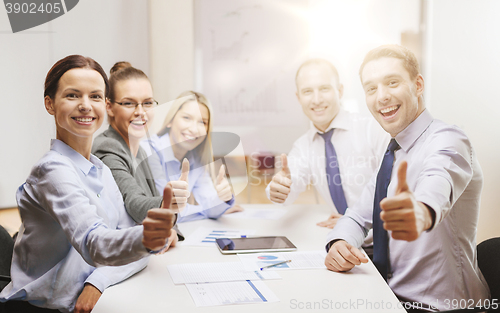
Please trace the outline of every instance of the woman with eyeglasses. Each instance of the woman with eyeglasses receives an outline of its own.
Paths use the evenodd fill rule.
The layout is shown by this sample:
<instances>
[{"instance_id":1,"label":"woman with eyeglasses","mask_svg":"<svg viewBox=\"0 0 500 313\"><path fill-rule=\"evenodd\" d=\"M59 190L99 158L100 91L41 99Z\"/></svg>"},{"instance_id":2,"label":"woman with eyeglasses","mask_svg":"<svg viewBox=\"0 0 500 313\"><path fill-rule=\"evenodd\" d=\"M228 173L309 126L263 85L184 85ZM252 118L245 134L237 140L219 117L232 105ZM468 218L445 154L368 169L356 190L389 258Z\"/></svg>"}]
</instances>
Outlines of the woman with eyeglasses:
<instances>
[{"instance_id":1,"label":"woman with eyeglasses","mask_svg":"<svg viewBox=\"0 0 500 313\"><path fill-rule=\"evenodd\" d=\"M110 127L96 138L91 151L109 167L122 195L128 213L137 223L141 223L147 215L148 211L153 208L161 207L162 199L161 193L156 189L154 180L144 151L140 146L140 140L146 136L147 130L152 123L154 108L157 104L153 97L153 93L151 83L144 72L131 66L129 62L118 62L110 69L110 90L106 103L106 108ZM184 206L189 195L186 181L169 182L174 195L171 208L180 211ZM176 227L177 236L172 235L171 240L184 240ZM189 166L185 160L184 169Z\"/></svg>"},{"instance_id":2,"label":"woman with eyeglasses","mask_svg":"<svg viewBox=\"0 0 500 313\"><path fill-rule=\"evenodd\" d=\"M216 219L225 213L229 213L242 210L238 206L233 207L235 200L228 182L225 176L225 165L220 167L214 184L210 174L211 164L213 160L211 140L212 119L212 107L209 101L203 94L193 91L187 91L180 94L173 103L165 118L162 130L156 135L152 135L148 140L140 143L147 152L149 148L152 154L148 159L150 166L153 170L157 190L163 190L168 181L177 180L181 177L181 160L188 158L190 166L188 178L189 190L198 204L187 204L178 221L183 222L200 219L209 218Z\"/></svg>"},{"instance_id":3,"label":"woman with eyeglasses","mask_svg":"<svg viewBox=\"0 0 500 313\"><path fill-rule=\"evenodd\" d=\"M11 270L11 282L0 292L0 312L90 312L106 287L124 280L147 266L148 255L162 251L175 242L165 240L173 234L172 227L175 217L171 210L159 209L150 210L142 226L138 226L126 212L121 195L109 168L91 153L93 135L102 124L105 117L105 98L109 91L107 76L99 64L92 59L77 55L71 55L57 62L48 72L45 82L44 98L46 111L54 116L56 125L56 139L52 139L50 150L34 166L27 180L17 191L17 200L22 222L14 248ZM171 190L168 186L165 190L165 208L170 202Z\"/></svg>"}]
</instances>

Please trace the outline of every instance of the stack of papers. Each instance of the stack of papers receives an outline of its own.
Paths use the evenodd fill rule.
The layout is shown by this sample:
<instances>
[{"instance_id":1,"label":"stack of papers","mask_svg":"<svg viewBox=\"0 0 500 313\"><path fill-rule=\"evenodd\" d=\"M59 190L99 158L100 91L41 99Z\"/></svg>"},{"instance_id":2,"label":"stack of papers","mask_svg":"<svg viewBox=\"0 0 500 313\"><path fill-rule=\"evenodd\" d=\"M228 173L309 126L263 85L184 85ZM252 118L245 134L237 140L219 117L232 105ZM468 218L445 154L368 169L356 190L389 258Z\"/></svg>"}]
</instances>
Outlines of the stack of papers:
<instances>
[{"instance_id":1,"label":"stack of papers","mask_svg":"<svg viewBox=\"0 0 500 313\"><path fill-rule=\"evenodd\" d=\"M167 267L174 283L175 284L204 283L238 281L253 280L270 279L282 279L275 271L262 271L258 270L246 271L241 262L224 262L222 263L193 263L169 265Z\"/></svg>"},{"instance_id":2,"label":"stack of papers","mask_svg":"<svg viewBox=\"0 0 500 313\"><path fill-rule=\"evenodd\" d=\"M194 301L197 306L210 306L249 303L278 302L279 300L273 292L260 280L267 279L280 279L281 277L275 271L246 271L241 262L225 262L221 263L200 263L178 264L167 266L174 284L185 284Z\"/></svg>"}]
</instances>

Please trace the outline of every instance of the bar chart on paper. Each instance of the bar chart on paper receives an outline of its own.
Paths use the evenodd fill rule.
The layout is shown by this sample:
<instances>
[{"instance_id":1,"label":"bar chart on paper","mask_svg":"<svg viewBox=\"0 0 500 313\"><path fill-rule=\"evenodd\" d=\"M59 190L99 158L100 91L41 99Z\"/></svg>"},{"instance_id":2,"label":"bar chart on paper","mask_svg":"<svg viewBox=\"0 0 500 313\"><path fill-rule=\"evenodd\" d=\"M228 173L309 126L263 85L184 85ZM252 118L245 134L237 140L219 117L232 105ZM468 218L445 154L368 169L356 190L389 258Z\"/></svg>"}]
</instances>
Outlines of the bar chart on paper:
<instances>
[{"instance_id":1,"label":"bar chart on paper","mask_svg":"<svg viewBox=\"0 0 500 313\"><path fill-rule=\"evenodd\" d=\"M280 300L277 297L263 282L246 280L246 281L214 283L185 284L192 297L197 307L204 306L210 306L225 305L249 303L257 303L276 302Z\"/></svg>"},{"instance_id":2,"label":"bar chart on paper","mask_svg":"<svg viewBox=\"0 0 500 313\"><path fill-rule=\"evenodd\" d=\"M198 246L206 246L215 247L215 243L217 238L236 238L244 236L253 235L255 232L255 230L228 229L213 229L209 228L201 227L187 237L187 239L181 245Z\"/></svg>"}]
</instances>

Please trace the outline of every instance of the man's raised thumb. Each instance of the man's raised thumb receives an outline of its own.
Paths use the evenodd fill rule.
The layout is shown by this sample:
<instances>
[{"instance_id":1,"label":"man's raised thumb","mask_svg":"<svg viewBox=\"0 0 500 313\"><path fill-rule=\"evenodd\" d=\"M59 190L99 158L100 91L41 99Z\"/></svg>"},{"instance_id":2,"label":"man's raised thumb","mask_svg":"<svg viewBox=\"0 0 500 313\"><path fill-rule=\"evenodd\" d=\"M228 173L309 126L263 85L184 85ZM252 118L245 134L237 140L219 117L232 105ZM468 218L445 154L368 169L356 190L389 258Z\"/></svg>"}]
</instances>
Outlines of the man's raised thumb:
<instances>
[{"instance_id":1,"label":"man's raised thumb","mask_svg":"<svg viewBox=\"0 0 500 313\"><path fill-rule=\"evenodd\" d=\"M406 178L407 168L407 165L408 167L407 161L402 161L398 169L397 178L398 176L398 182L396 191L396 195L397 194L410 190L409 189Z\"/></svg>"},{"instance_id":2,"label":"man's raised thumb","mask_svg":"<svg viewBox=\"0 0 500 313\"><path fill-rule=\"evenodd\" d=\"M287 155L285 154L281 154L282 169L281 169L285 174L288 177L290 177L290 171L288 166Z\"/></svg>"}]
</instances>

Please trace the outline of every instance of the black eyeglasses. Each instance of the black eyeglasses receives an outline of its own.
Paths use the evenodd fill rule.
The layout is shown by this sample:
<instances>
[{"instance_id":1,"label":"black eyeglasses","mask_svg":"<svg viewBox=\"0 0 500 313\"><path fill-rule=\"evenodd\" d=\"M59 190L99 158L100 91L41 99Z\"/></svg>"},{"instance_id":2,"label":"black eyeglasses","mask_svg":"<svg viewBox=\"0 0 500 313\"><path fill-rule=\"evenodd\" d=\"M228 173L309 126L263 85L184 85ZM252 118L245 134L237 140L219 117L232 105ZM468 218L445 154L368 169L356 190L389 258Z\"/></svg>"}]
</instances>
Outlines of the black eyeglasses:
<instances>
[{"instance_id":1,"label":"black eyeglasses","mask_svg":"<svg viewBox=\"0 0 500 313\"><path fill-rule=\"evenodd\" d=\"M154 100L147 100L141 103L133 102L132 101L114 102L128 109L134 109L138 107L141 104L144 110L148 110L158 105L158 103L157 101L153 99Z\"/></svg>"}]
</instances>

